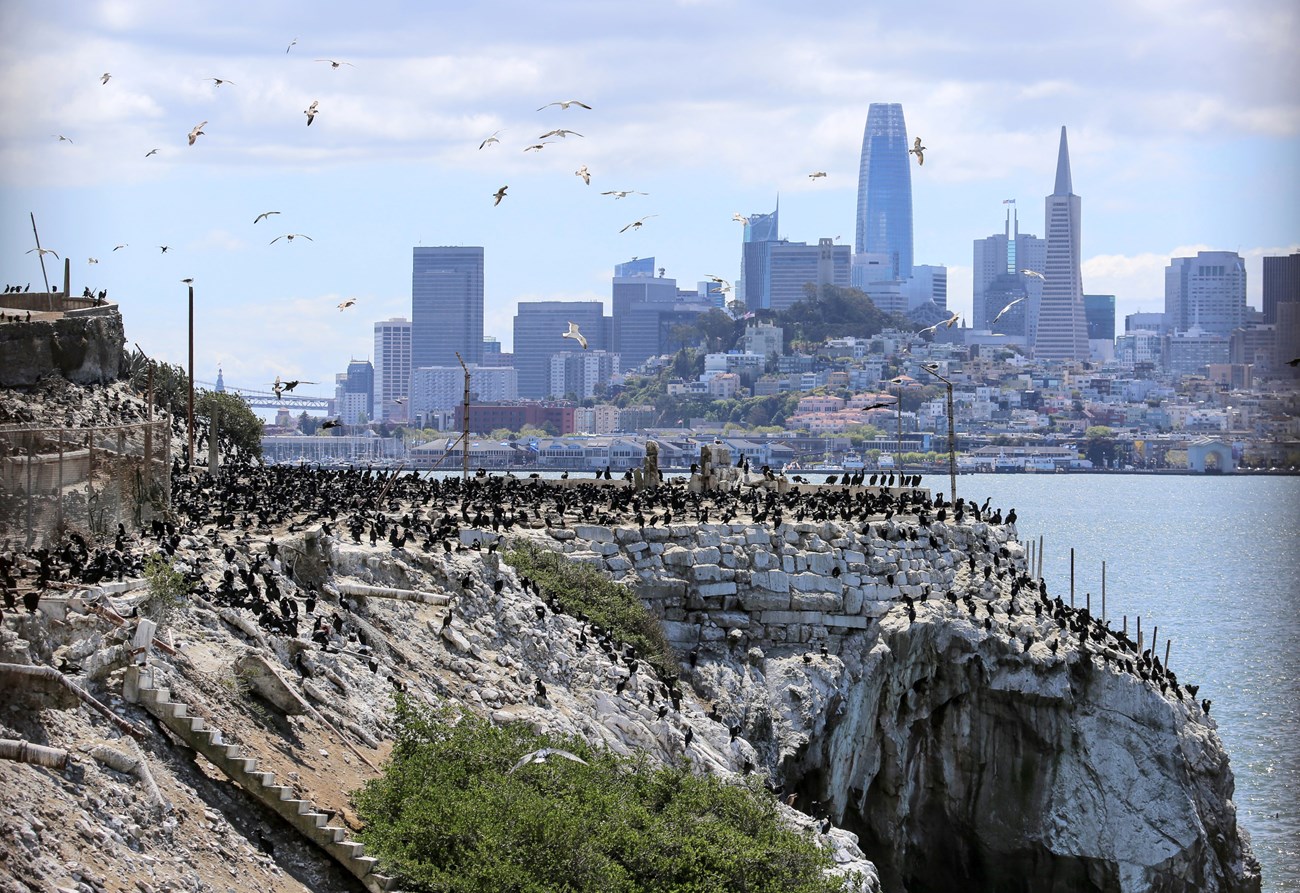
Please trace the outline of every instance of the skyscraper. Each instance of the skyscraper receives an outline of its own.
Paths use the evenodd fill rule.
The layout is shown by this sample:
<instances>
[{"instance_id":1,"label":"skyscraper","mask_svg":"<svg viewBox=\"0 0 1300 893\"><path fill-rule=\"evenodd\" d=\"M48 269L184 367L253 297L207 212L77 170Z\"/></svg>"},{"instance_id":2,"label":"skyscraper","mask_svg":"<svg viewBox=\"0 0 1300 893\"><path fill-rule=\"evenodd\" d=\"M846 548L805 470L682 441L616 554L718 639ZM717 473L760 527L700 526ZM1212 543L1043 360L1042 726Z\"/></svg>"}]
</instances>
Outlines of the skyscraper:
<instances>
[{"instance_id":1,"label":"skyscraper","mask_svg":"<svg viewBox=\"0 0 1300 893\"><path fill-rule=\"evenodd\" d=\"M748 217L744 226L742 248L741 276L736 289L738 298L743 301L750 310L770 307L770 295L765 291L769 284L768 267L770 259L768 244L779 240L778 230L779 218L779 196L776 207L770 214L753 214Z\"/></svg>"},{"instance_id":2,"label":"skyscraper","mask_svg":"<svg viewBox=\"0 0 1300 893\"><path fill-rule=\"evenodd\" d=\"M889 260L889 279L906 280L912 276L913 256L913 237L910 157L908 153L907 133L901 103L872 103L869 107L861 153L854 253L885 254Z\"/></svg>"},{"instance_id":3,"label":"skyscraper","mask_svg":"<svg viewBox=\"0 0 1300 893\"><path fill-rule=\"evenodd\" d=\"M1285 302L1295 303L1300 301L1300 252L1284 256L1263 256L1262 297L1263 322L1269 324L1277 322L1277 304Z\"/></svg>"},{"instance_id":4,"label":"skyscraper","mask_svg":"<svg viewBox=\"0 0 1300 893\"><path fill-rule=\"evenodd\" d=\"M563 337L568 330L568 323L574 322L588 341L588 350L604 350L607 345L606 335L608 322L601 301L519 301L513 324L514 338L514 364L518 372L518 391L520 397L536 399L550 395L550 360L557 353L575 350L575 340Z\"/></svg>"},{"instance_id":5,"label":"skyscraper","mask_svg":"<svg viewBox=\"0 0 1300 893\"><path fill-rule=\"evenodd\" d=\"M483 345L484 289L484 251L482 247L415 247L413 251L411 344L412 368L432 366L458 366L457 351L467 364L478 364L481 360Z\"/></svg>"},{"instance_id":6,"label":"skyscraper","mask_svg":"<svg viewBox=\"0 0 1300 893\"><path fill-rule=\"evenodd\" d=\"M395 401L409 397L411 365L411 323L403 317L374 323L374 383L373 406L379 420L384 421L392 420L405 421L407 417L406 404Z\"/></svg>"},{"instance_id":7,"label":"skyscraper","mask_svg":"<svg viewBox=\"0 0 1300 893\"><path fill-rule=\"evenodd\" d=\"M1246 310L1246 274L1242 258L1236 252L1218 251L1200 251L1195 257L1172 258L1165 272L1165 321L1169 332L1185 332L1197 327L1203 332L1226 335L1244 323Z\"/></svg>"},{"instance_id":8,"label":"skyscraper","mask_svg":"<svg viewBox=\"0 0 1300 893\"><path fill-rule=\"evenodd\" d=\"M612 286L612 317L610 323L609 349L619 354L621 371L633 370L652 356L674 352L681 346L677 333L682 325L689 325L699 314L713 309L711 302L701 299L697 292L685 292L677 289L676 280L652 276L648 271L653 269L654 258L643 258L633 262L616 265Z\"/></svg>"},{"instance_id":9,"label":"skyscraper","mask_svg":"<svg viewBox=\"0 0 1300 893\"><path fill-rule=\"evenodd\" d=\"M764 306L776 310L784 310L807 297L806 287L810 285L817 287L826 283L848 288L850 281L851 252L847 245L836 245L831 238L821 238L817 245L784 241L768 244L767 283L763 289L769 300Z\"/></svg>"},{"instance_id":10,"label":"skyscraper","mask_svg":"<svg viewBox=\"0 0 1300 893\"><path fill-rule=\"evenodd\" d=\"M1088 360L1089 353L1080 268L1080 232L1081 200L1072 190L1066 128L1062 125L1054 192L1045 199L1047 240L1043 287L1033 345L1034 358L1041 360L1070 362Z\"/></svg>"},{"instance_id":11,"label":"skyscraper","mask_svg":"<svg viewBox=\"0 0 1300 893\"><path fill-rule=\"evenodd\" d=\"M1042 280L1021 274L1020 270L1030 270L1042 274L1045 268L1046 256L1046 241L1031 234L1019 233L1018 212L1008 209L1004 226L1004 232L974 241L972 328L979 330L993 328L992 319L1012 300L1026 298L998 321L998 333L1032 337L1042 292Z\"/></svg>"}]
</instances>

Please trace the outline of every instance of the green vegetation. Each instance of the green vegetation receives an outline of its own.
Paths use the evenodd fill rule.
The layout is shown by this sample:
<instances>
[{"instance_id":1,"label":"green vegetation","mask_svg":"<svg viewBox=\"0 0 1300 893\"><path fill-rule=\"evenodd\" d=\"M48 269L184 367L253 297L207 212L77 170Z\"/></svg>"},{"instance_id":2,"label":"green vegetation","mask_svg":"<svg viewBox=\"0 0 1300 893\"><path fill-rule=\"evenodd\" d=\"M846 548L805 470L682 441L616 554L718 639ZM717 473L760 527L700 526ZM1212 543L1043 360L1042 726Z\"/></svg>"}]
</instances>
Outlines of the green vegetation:
<instances>
[{"instance_id":1,"label":"green vegetation","mask_svg":"<svg viewBox=\"0 0 1300 893\"><path fill-rule=\"evenodd\" d=\"M200 389L195 391L195 425L200 430L205 430L214 411L218 414L218 435L228 437L245 457L260 457L263 423L243 401L232 394L220 393ZM153 399L154 405L183 420L188 415L189 380L184 370L178 365L152 361L138 351L132 351L126 357L126 372L130 384L139 394L147 396L149 387L149 369L153 369Z\"/></svg>"},{"instance_id":2,"label":"green vegetation","mask_svg":"<svg viewBox=\"0 0 1300 893\"><path fill-rule=\"evenodd\" d=\"M846 337L869 338L889 327L912 332L918 327L904 316L885 312L876 307L868 295L858 288L848 288L827 284L820 287L806 286L807 297L777 315L776 323L782 326L786 343L803 342L821 343L828 338Z\"/></svg>"},{"instance_id":3,"label":"green vegetation","mask_svg":"<svg viewBox=\"0 0 1300 893\"><path fill-rule=\"evenodd\" d=\"M679 667L658 621L626 586L614 583L593 566L571 561L562 554L525 540L516 540L504 555L504 560L520 574L537 581L546 596L553 596L563 612L573 615L583 613L617 640L635 646L638 654L664 675L675 674Z\"/></svg>"},{"instance_id":4,"label":"green vegetation","mask_svg":"<svg viewBox=\"0 0 1300 893\"><path fill-rule=\"evenodd\" d=\"M424 708L396 693L396 744L382 774L353 795L357 811L366 825L360 838L407 890L443 893L570 891L574 893L700 893L722 889L755 893L827 893L840 889L839 880L824 873L833 861L812 839L781 826L773 800L754 781L744 786L693 773L688 766L655 768L646 761L594 751L579 739L537 735L521 724L497 727L477 717ZM519 760L542 747L560 747L586 760L586 765L558 756L511 771Z\"/></svg>"},{"instance_id":5,"label":"green vegetation","mask_svg":"<svg viewBox=\"0 0 1300 893\"><path fill-rule=\"evenodd\" d=\"M155 554L147 557L144 563L143 575L148 587L149 595L139 608L142 614L161 626L170 618L181 604L189 591L183 575L175 570L164 555Z\"/></svg>"}]
</instances>

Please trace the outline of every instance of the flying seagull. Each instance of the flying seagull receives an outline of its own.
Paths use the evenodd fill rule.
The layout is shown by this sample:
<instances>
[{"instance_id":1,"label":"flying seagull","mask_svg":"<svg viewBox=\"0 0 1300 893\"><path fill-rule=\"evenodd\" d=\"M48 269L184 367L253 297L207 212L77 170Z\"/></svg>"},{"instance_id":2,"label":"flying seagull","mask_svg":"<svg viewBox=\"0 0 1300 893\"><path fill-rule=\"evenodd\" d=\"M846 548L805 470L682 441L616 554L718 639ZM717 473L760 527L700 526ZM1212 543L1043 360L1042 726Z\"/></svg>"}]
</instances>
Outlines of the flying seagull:
<instances>
[{"instance_id":1,"label":"flying seagull","mask_svg":"<svg viewBox=\"0 0 1300 893\"><path fill-rule=\"evenodd\" d=\"M27 251L28 254L36 252L42 257L46 254L52 254L57 258L61 259L57 252L52 249L44 248L34 248Z\"/></svg>"},{"instance_id":2,"label":"flying seagull","mask_svg":"<svg viewBox=\"0 0 1300 893\"><path fill-rule=\"evenodd\" d=\"M348 298L342 302L337 305L339 310L342 311L348 308L353 306L356 302L356 298Z\"/></svg>"},{"instance_id":3,"label":"flying seagull","mask_svg":"<svg viewBox=\"0 0 1300 893\"><path fill-rule=\"evenodd\" d=\"M505 197L508 185L499 188L494 194L494 206L499 205L502 199Z\"/></svg>"},{"instance_id":4,"label":"flying seagull","mask_svg":"<svg viewBox=\"0 0 1300 893\"><path fill-rule=\"evenodd\" d=\"M310 126L318 110L318 101L314 99L307 109L303 111L307 118L307 126Z\"/></svg>"},{"instance_id":5,"label":"flying seagull","mask_svg":"<svg viewBox=\"0 0 1300 893\"><path fill-rule=\"evenodd\" d=\"M320 425L320 430L326 430L342 426L341 419L336 419L330 420L328 419Z\"/></svg>"},{"instance_id":6,"label":"flying seagull","mask_svg":"<svg viewBox=\"0 0 1300 893\"><path fill-rule=\"evenodd\" d=\"M73 145L73 141L69 138L63 135L59 134L57 137L58 141L66 141Z\"/></svg>"},{"instance_id":7,"label":"flying seagull","mask_svg":"<svg viewBox=\"0 0 1300 893\"><path fill-rule=\"evenodd\" d=\"M1294 368L1300 366L1300 357L1298 357L1290 360L1286 363L1288 366Z\"/></svg>"},{"instance_id":8,"label":"flying seagull","mask_svg":"<svg viewBox=\"0 0 1300 893\"><path fill-rule=\"evenodd\" d=\"M1023 275L1040 280L1045 282L1045 276L1041 273L1033 270L1025 269L1018 271Z\"/></svg>"},{"instance_id":9,"label":"flying seagull","mask_svg":"<svg viewBox=\"0 0 1300 893\"><path fill-rule=\"evenodd\" d=\"M145 158L149 157L157 153L159 149L155 148L147 152Z\"/></svg>"},{"instance_id":10,"label":"flying seagull","mask_svg":"<svg viewBox=\"0 0 1300 893\"><path fill-rule=\"evenodd\" d=\"M282 212L276 211L269 211L267 212L263 212L256 217L253 223L256 224L261 220L266 218L272 215L278 215Z\"/></svg>"},{"instance_id":11,"label":"flying seagull","mask_svg":"<svg viewBox=\"0 0 1300 893\"><path fill-rule=\"evenodd\" d=\"M540 150L544 148L544 146L550 144L551 141L543 141L543 142L531 145L525 148L524 151Z\"/></svg>"},{"instance_id":12,"label":"flying seagull","mask_svg":"<svg viewBox=\"0 0 1300 893\"><path fill-rule=\"evenodd\" d=\"M658 215L652 214L642 218L627 225L620 230L620 233L628 231L629 229L636 230L641 228L645 220Z\"/></svg>"},{"instance_id":13,"label":"flying seagull","mask_svg":"<svg viewBox=\"0 0 1300 893\"><path fill-rule=\"evenodd\" d=\"M590 174L586 165L582 165L579 169L574 172L576 176L582 178L585 184L590 185Z\"/></svg>"},{"instance_id":14,"label":"flying seagull","mask_svg":"<svg viewBox=\"0 0 1300 893\"><path fill-rule=\"evenodd\" d=\"M296 37L294 38L287 47L285 52L288 53L292 47L298 42Z\"/></svg>"},{"instance_id":15,"label":"flying seagull","mask_svg":"<svg viewBox=\"0 0 1300 893\"><path fill-rule=\"evenodd\" d=\"M549 103L538 109L540 111L548 107L558 105L564 110L568 109L570 105L576 105L582 108L590 110L592 107L578 100L568 100L566 101L557 101Z\"/></svg>"},{"instance_id":16,"label":"flying seagull","mask_svg":"<svg viewBox=\"0 0 1300 893\"><path fill-rule=\"evenodd\" d=\"M188 134L188 143L190 146L194 145L198 137L205 134L202 128L209 122L205 121L195 126Z\"/></svg>"},{"instance_id":17,"label":"flying seagull","mask_svg":"<svg viewBox=\"0 0 1300 893\"><path fill-rule=\"evenodd\" d=\"M561 129L557 129L548 132L538 137L539 140L544 140L548 137L553 136L557 136L563 139L568 135L574 135L579 137L583 137L583 135L574 131Z\"/></svg>"},{"instance_id":18,"label":"flying seagull","mask_svg":"<svg viewBox=\"0 0 1300 893\"><path fill-rule=\"evenodd\" d=\"M578 342L584 350L588 349L588 342L585 336L580 333L578 324L571 321L567 323L569 327L568 331L563 333L561 337L566 338L570 338Z\"/></svg>"},{"instance_id":19,"label":"flying seagull","mask_svg":"<svg viewBox=\"0 0 1300 893\"><path fill-rule=\"evenodd\" d=\"M216 87L219 87L225 84L235 85L234 82L219 78L215 77L209 77L204 79L213 81Z\"/></svg>"},{"instance_id":20,"label":"flying seagull","mask_svg":"<svg viewBox=\"0 0 1300 893\"><path fill-rule=\"evenodd\" d=\"M918 166L923 165L923 154L926 149L922 144L922 139L919 137L915 137L913 148L908 150L908 154L915 154L918 162Z\"/></svg>"},{"instance_id":21,"label":"flying seagull","mask_svg":"<svg viewBox=\"0 0 1300 893\"><path fill-rule=\"evenodd\" d=\"M490 144L499 144L499 140L497 136L502 130L498 130L493 132L490 136L483 140L479 147L480 150Z\"/></svg>"},{"instance_id":22,"label":"flying seagull","mask_svg":"<svg viewBox=\"0 0 1300 893\"><path fill-rule=\"evenodd\" d=\"M106 85L112 76L109 72L105 72L101 77L101 84Z\"/></svg>"},{"instance_id":23,"label":"flying seagull","mask_svg":"<svg viewBox=\"0 0 1300 893\"><path fill-rule=\"evenodd\" d=\"M170 246L162 245L158 247L160 247L160 253L165 254L170 250Z\"/></svg>"},{"instance_id":24,"label":"flying seagull","mask_svg":"<svg viewBox=\"0 0 1300 893\"><path fill-rule=\"evenodd\" d=\"M589 765L586 761L570 752L555 748L543 748L524 755L506 774L511 774L529 763L537 764L545 762L549 756L558 756L583 765Z\"/></svg>"},{"instance_id":25,"label":"flying seagull","mask_svg":"<svg viewBox=\"0 0 1300 893\"><path fill-rule=\"evenodd\" d=\"M314 241L311 237L300 233L290 233L275 237L269 244L273 244L283 238L291 242L297 237L301 237L310 241Z\"/></svg>"},{"instance_id":26,"label":"flying seagull","mask_svg":"<svg viewBox=\"0 0 1300 893\"><path fill-rule=\"evenodd\" d=\"M121 248L128 247L130 243L126 243L122 244L118 244L111 250L116 251Z\"/></svg>"},{"instance_id":27,"label":"flying seagull","mask_svg":"<svg viewBox=\"0 0 1300 893\"><path fill-rule=\"evenodd\" d=\"M952 316L947 319L942 320L933 325L920 330L917 332L918 336L927 332L935 332L939 326L943 326L945 325L950 328L952 323L958 318L959 314L954 313Z\"/></svg>"},{"instance_id":28,"label":"flying seagull","mask_svg":"<svg viewBox=\"0 0 1300 893\"><path fill-rule=\"evenodd\" d=\"M947 328L951 329L954 324L961 318L961 314L955 312L949 319L945 320L942 324Z\"/></svg>"},{"instance_id":29,"label":"flying seagull","mask_svg":"<svg viewBox=\"0 0 1300 893\"><path fill-rule=\"evenodd\" d=\"M827 177L827 173L823 171L815 171L808 175L810 179L824 178Z\"/></svg>"},{"instance_id":30,"label":"flying seagull","mask_svg":"<svg viewBox=\"0 0 1300 893\"><path fill-rule=\"evenodd\" d=\"M733 221L743 223L741 225L748 224L748 218L743 215L739 213L733 213L732 218Z\"/></svg>"},{"instance_id":31,"label":"flying seagull","mask_svg":"<svg viewBox=\"0 0 1300 893\"><path fill-rule=\"evenodd\" d=\"M343 65L348 65L354 67L353 63L345 61L337 61L329 59L316 59L317 62L328 62L331 66L331 68L337 70Z\"/></svg>"},{"instance_id":32,"label":"flying seagull","mask_svg":"<svg viewBox=\"0 0 1300 893\"><path fill-rule=\"evenodd\" d=\"M1022 297L1012 301L1002 308L998 314L994 318L991 322L990 326L995 323L1009 310L1016 304L1026 299Z\"/></svg>"},{"instance_id":33,"label":"flying seagull","mask_svg":"<svg viewBox=\"0 0 1300 893\"><path fill-rule=\"evenodd\" d=\"M647 195L648 193L641 192L634 190L613 190L601 192L602 195L613 195L616 199L620 199L632 194Z\"/></svg>"},{"instance_id":34,"label":"flying seagull","mask_svg":"<svg viewBox=\"0 0 1300 893\"><path fill-rule=\"evenodd\" d=\"M88 264L98 264L99 262L98 258L91 257L89 258L88 259Z\"/></svg>"}]
</instances>

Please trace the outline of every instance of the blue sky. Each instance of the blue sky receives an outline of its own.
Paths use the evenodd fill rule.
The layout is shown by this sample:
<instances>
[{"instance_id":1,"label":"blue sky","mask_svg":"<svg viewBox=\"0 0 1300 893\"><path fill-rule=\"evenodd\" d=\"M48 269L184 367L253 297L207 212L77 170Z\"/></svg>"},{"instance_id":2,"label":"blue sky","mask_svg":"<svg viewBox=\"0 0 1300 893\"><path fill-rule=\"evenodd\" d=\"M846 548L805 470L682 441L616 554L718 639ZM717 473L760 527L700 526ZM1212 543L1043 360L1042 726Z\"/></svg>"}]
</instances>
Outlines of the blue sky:
<instances>
[{"instance_id":1,"label":"blue sky","mask_svg":"<svg viewBox=\"0 0 1300 893\"><path fill-rule=\"evenodd\" d=\"M650 254L682 285L738 275L740 228L730 216L771 210L780 193L782 236L799 242L837 236L852 244L861 134L870 102L902 102L910 135L922 135L929 152L913 174L916 262L948 264L950 307L969 310L972 240L1000 231L1005 198L1016 198L1022 230L1043 236L1043 200L1052 187L1059 128L1068 126L1075 192L1081 196L1084 291L1117 294L1118 313L1162 309L1163 271L1170 257L1207 249L1237 250L1247 258L1250 304L1259 306L1261 257L1300 247L1300 13L1292 0L1121 0L1088 4L915 2L799 4L748 0L488 2L255 3L6 1L0 10L8 50L0 60L0 280L40 283L28 212L35 212L43 244L72 259L73 290L107 288L123 309L129 338L163 360L185 360L185 277L195 278L198 379L211 380L219 363L231 383L266 386L276 375L324 383L304 390L323 394L350 358L370 356L374 320L408 315L412 245L483 245L486 259L486 331L509 345L518 300L608 300L613 264ZM558 127L583 133L525 152L542 133ZM576 98L593 109L537 108ZM598 193L616 188L646 192L619 200ZM190 147L186 134L203 120L205 133ZM639 231L619 232L629 222L653 214ZM320 112L309 128L303 112L313 100ZM494 208L491 194L508 183L507 198ZM573 174L583 164L592 172L589 187ZM478 148L497 129L501 143Z\"/></svg>"}]
</instances>

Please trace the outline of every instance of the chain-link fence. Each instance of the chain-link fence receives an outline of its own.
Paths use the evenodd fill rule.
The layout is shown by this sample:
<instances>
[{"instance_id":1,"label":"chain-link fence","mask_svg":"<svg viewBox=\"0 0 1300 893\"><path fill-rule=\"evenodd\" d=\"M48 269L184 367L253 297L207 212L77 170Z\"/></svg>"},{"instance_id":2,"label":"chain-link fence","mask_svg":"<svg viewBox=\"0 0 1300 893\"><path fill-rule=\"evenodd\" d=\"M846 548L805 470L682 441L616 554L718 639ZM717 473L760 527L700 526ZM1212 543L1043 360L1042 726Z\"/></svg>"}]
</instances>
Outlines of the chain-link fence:
<instances>
[{"instance_id":1,"label":"chain-link fence","mask_svg":"<svg viewBox=\"0 0 1300 893\"><path fill-rule=\"evenodd\" d=\"M65 531L78 530L96 537L112 536L119 523L134 531L167 511L170 501L170 421L165 417L154 421L128 425L87 428L52 428L29 426L0 426L0 539L27 548L56 543Z\"/></svg>"}]
</instances>

